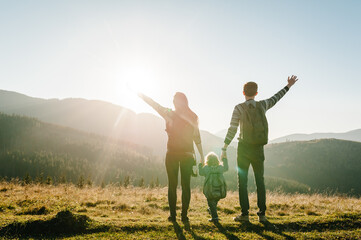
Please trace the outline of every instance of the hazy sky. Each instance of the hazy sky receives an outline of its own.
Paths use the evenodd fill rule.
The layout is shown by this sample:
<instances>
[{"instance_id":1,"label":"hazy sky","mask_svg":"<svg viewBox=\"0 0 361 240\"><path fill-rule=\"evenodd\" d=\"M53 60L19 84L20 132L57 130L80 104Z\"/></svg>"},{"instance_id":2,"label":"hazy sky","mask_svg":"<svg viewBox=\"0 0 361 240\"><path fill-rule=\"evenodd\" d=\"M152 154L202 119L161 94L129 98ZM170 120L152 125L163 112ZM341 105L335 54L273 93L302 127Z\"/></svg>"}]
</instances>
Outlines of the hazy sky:
<instances>
[{"instance_id":1,"label":"hazy sky","mask_svg":"<svg viewBox=\"0 0 361 240\"><path fill-rule=\"evenodd\" d=\"M295 74L301 79L276 106L268 112L271 139L292 133L341 132L361 128L361 25L361 1L302 0L298 1L147 1L79 1L42 1L0 0L0 89L14 91L41 98L80 98L104 100L127 107L137 112L155 112L139 100L130 89L142 90L164 106L172 107L172 97L176 91L182 91L188 96L191 108L199 115L201 128L213 132L228 128L234 105L243 101L242 86L246 81L256 81L259 85L258 99L268 98L285 86L288 75Z\"/></svg>"}]
</instances>

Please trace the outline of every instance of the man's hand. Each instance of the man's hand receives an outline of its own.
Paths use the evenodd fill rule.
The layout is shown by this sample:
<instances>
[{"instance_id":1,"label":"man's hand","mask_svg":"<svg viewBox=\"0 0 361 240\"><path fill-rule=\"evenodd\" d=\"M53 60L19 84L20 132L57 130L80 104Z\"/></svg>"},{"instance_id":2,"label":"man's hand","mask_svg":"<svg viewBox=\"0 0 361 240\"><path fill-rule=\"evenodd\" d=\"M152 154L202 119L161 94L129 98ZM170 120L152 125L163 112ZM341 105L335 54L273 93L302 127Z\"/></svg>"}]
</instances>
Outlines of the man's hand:
<instances>
[{"instance_id":1,"label":"man's hand","mask_svg":"<svg viewBox=\"0 0 361 240\"><path fill-rule=\"evenodd\" d=\"M227 158L227 152L222 150L221 157L221 159L226 158Z\"/></svg>"},{"instance_id":2,"label":"man's hand","mask_svg":"<svg viewBox=\"0 0 361 240\"><path fill-rule=\"evenodd\" d=\"M297 76L292 75L291 77L288 77L288 83L287 87L289 88L295 84L298 80Z\"/></svg>"},{"instance_id":3,"label":"man's hand","mask_svg":"<svg viewBox=\"0 0 361 240\"><path fill-rule=\"evenodd\" d=\"M226 153L228 145L229 144L224 144L224 147L222 148L221 159L226 158L227 158L227 153Z\"/></svg>"}]
</instances>

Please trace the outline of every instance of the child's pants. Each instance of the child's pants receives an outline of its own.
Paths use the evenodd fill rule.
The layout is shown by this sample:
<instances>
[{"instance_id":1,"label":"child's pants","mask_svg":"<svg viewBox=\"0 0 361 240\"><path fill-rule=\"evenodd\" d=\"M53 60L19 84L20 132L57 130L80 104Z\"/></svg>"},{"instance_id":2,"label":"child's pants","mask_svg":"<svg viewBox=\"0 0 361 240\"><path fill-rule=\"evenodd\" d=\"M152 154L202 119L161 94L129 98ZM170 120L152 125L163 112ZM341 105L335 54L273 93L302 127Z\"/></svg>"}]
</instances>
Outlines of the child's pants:
<instances>
[{"instance_id":1,"label":"child's pants","mask_svg":"<svg viewBox=\"0 0 361 240\"><path fill-rule=\"evenodd\" d=\"M212 216L212 219L218 219L217 208L217 204L219 200L217 200L207 199L208 204L211 216Z\"/></svg>"}]
</instances>

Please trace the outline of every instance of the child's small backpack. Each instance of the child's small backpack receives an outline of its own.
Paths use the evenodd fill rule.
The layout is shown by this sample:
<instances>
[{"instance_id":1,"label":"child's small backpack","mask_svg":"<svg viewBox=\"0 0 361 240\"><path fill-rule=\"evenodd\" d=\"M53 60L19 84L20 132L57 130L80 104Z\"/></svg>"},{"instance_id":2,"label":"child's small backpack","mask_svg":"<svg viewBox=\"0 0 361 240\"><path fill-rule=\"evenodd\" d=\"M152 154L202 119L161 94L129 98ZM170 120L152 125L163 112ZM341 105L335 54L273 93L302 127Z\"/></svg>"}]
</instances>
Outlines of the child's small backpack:
<instances>
[{"instance_id":1,"label":"child's small backpack","mask_svg":"<svg viewBox=\"0 0 361 240\"><path fill-rule=\"evenodd\" d=\"M213 172L211 171L210 175L206 180L204 184L203 191L204 194L207 198L217 200L221 199L226 197L227 191L227 189L226 182L222 173L217 172Z\"/></svg>"}]
</instances>

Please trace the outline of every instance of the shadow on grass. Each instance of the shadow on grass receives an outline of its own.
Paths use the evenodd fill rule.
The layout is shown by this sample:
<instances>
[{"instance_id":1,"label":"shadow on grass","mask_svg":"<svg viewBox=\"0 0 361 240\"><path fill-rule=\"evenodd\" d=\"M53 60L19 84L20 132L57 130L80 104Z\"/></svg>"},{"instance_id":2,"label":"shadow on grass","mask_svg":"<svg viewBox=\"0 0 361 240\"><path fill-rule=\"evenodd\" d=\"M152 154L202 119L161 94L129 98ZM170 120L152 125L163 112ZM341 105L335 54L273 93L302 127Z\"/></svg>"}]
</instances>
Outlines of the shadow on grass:
<instances>
[{"instance_id":1,"label":"shadow on grass","mask_svg":"<svg viewBox=\"0 0 361 240\"><path fill-rule=\"evenodd\" d=\"M88 217L84 215L80 215L74 214L69 211L61 211L53 218L46 220L31 220L24 222L15 222L0 228L0 237L11 238L46 238L65 237L111 231L118 232L133 233L153 231L157 232L168 231L174 231L178 239L186 239L184 232L191 234L192 238L202 240L206 238L197 235L193 230L197 232L213 231L209 224L203 225L192 225L184 224L183 228L176 222L169 226L148 224L117 226L99 225ZM224 236L226 239L235 240L240 239L236 236L244 232L251 232L256 234L265 239L273 239L275 234L286 239L295 239L288 233L297 232L309 232L316 231L321 232L333 230L349 230L361 228L361 214L342 214L329 219L321 219L314 221L301 221L277 223L266 222L262 224L242 223L240 225L234 224L227 224L213 223Z\"/></svg>"},{"instance_id":2,"label":"shadow on grass","mask_svg":"<svg viewBox=\"0 0 361 240\"><path fill-rule=\"evenodd\" d=\"M176 232L177 238L179 240L184 240L186 239L184 235L183 230L177 222L172 222L174 228L175 234Z\"/></svg>"},{"instance_id":3,"label":"shadow on grass","mask_svg":"<svg viewBox=\"0 0 361 240\"><path fill-rule=\"evenodd\" d=\"M227 239L239 239L231 233L248 232L253 232L266 239L273 239L275 238L266 234L265 230L281 236L286 239L296 239L293 237L288 235L287 232L310 232L314 231L321 232L333 230L346 230L361 229L361 214L342 214L331 220L327 221L303 222L272 223L268 221L264 223L260 224L253 224L249 222L242 223L238 226L233 225L223 226L220 224L215 224L221 233L225 235Z\"/></svg>"},{"instance_id":4,"label":"shadow on grass","mask_svg":"<svg viewBox=\"0 0 361 240\"><path fill-rule=\"evenodd\" d=\"M274 239L274 237L273 236L269 236L268 234L264 232L264 230L269 231L286 239L292 240L296 239L294 237L290 236L285 233L275 225L268 221L261 223L264 226L254 225L251 223L250 222L246 223L245 227L251 229L259 229L256 231L254 231L256 234L266 239Z\"/></svg>"},{"instance_id":5,"label":"shadow on grass","mask_svg":"<svg viewBox=\"0 0 361 240\"><path fill-rule=\"evenodd\" d=\"M193 239L198 240L204 240L206 239L202 237L197 235L192 229L192 228L189 222L185 222L187 223L184 223L185 230L191 234L193 238Z\"/></svg>"},{"instance_id":6,"label":"shadow on grass","mask_svg":"<svg viewBox=\"0 0 361 240\"><path fill-rule=\"evenodd\" d=\"M67 236L75 236L73 235L92 233L107 231L110 228L106 226L101 226L93 228L90 228L90 218L85 215L76 215L67 210L59 212L55 217L48 220L31 220L24 222L15 222L1 228L0 231L0 236L11 238L37 238Z\"/></svg>"},{"instance_id":7,"label":"shadow on grass","mask_svg":"<svg viewBox=\"0 0 361 240\"><path fill-rule=\"evenodd\" d=\"M222 234L224 234L227 239L232 240L238 240L239 238L231 233L218 222L214 222L214 224L219 230Z\"/></svg>"},{"instance_id":8,"label":"shadow on grass","mask_svg":"<svg viewBox=\"0 0 361 240\"><path fill-rule=\"evenodd\" d=\"M186 238L183 232L183 230L180 225L176 222L172 222L174 228L175 234L176 232L177 238L179 240L185 240ZM205 240L205 238L201 237L194 233L191 226L189 222L185 222L184 225L184 230L190 233L191 234L193 239L198 240Z\"/></svg>"}]
</instances>

